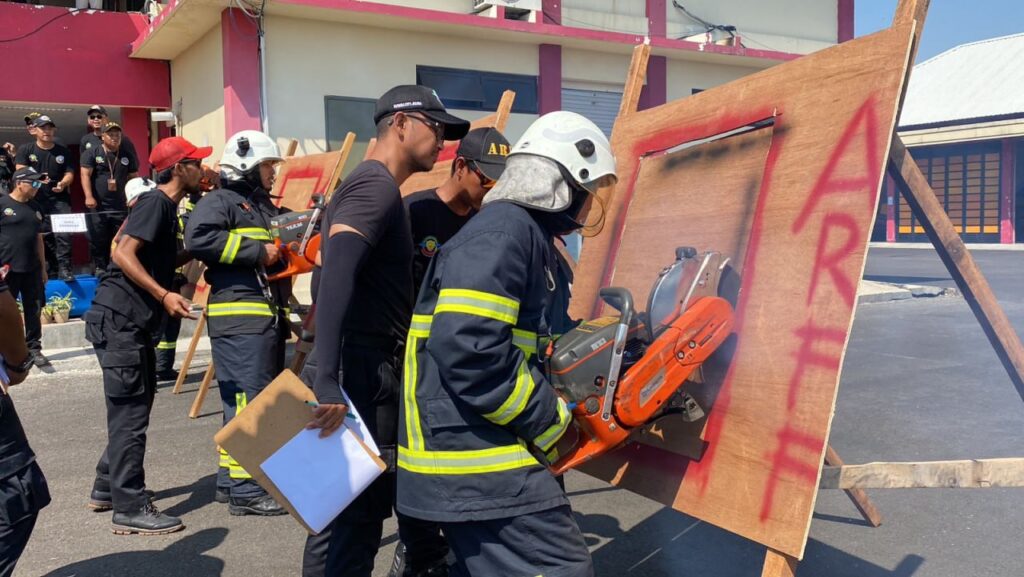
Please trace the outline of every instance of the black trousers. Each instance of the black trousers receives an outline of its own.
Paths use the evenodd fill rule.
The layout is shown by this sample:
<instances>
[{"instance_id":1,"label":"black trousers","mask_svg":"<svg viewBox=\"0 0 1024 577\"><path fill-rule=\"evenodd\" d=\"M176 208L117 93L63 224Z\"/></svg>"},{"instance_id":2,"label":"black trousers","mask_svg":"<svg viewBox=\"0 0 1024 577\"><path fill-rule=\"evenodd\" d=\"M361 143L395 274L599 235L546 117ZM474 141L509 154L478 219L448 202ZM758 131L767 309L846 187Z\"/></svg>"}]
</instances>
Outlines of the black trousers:
<instances>
[{"instance_id":1,"label":"black trousers","mask_svg":"<svg viewBox=\"0 0 1024 577\"><path fill-rule=\"evenodd\" d=\"M86 337L92 343L101 366L107 413L108 443L97 464L93 490L110 493L114 511L125 513L139 510L146 504L144 460L146 448L148 426L156 388L155 357L149 332L138 327L129 318L97 306L86 313Z\"/></svg>"},{"instance_id":2,"label":"black trousers","mask_svg":"<svg viewBox=\"0 0 1024 577\"><path fill-rule=\"evenodd\" d=\"M72 271L72 242L70 233L55 234L51 233L51 224L48 216L52 214L68 214L72 212L69 195L63 195L59 197L53 197L41 200L44 217L44 244L46 261L52 272L55 266Z\"/></svg>"},{"instance_id":3,"label":"black trousers","mask_svg":"<svg viewBox=\"0 0 1024 577\"><path fill-rule=\"evenodd\" d=\"M28 541L37 520L38 512L51 501L45 478L37 463L33 463L15 474L0 480L0 577L11 577L15 567Z\"/></svg>"},{"instance_id":4,"label":"black trousers","mask_svg":"<svg viewBox=\"0 0 1024 577\"><path fill-rule=\"evenodd\" d=\"M40 318L41 309L45 299L45 291L41 276L43 271L37 270L29 272L9 272L5 279L13 297L21 299L25 322L25 336L28 349L34 352L42 351L41 339L42 333Z\"/></svg>"},{"instance_id":5,"label":"black trousers","mask_svg":"<svg viewBox=\"0 0 1024 577\"><path fill-rule=\"evenodd\" d=\"M225 425L267 386L284 368L286 332L284 320L280 320L276 326L269 326L261 333L219 336L211 338L212 353L223 409L223 424ZM217 488L228 491L233 498L251 498L265 494L265 490L252 480L251 475L227 454L221 450L217 480Z\"/></svg>"},{"instance_id":6,"label":"black trousers","mask_svg":"<svg viewBox=\"0 0 1024 577\"><path fill-rule=\"evenodd\" d=\"M110 263L111 247L112 242L118 230L125 219L126 213L118 211L113 212L117 209L105 207L101 200L97 208L90 211L87 222L89 229L89 244L92 261L95 268L107 269Z\"/></svg>"},{"instance_id":7,"label":"black trousers","mask_svg":"<svg viewBox=\"0 0 1024 577\"><path fill-rule=\"evenodd\" d=\"M569 505L514 517L491 520L440 524L455 555L456 561L450 573L451 577L467 577L480 575L566 577L593 577L594 572L590 554Z\"/></svg>"},{"instance_id":8,"label":"black trousers","mask_svg":"<svg viewBox=\"0 0 1024 577\"><path fill-rule=\"evenodd\" d=\"M181 325L181 319L169 316L165 313L162 317L159 332L159 340L156 344L156 368L157 372L169 371L173 369L176 353L176 346L180 331Z\"/></svg>"},{"instance_id":9,"label":"black trousers","mask_svg":"<svg viewBox=\"0 0 1024 577\"><path fill-rule=\"evenodd\" d=\"M394 347L386 351L349 345L343 352L343 369L345 389L370 428L385 460L389 465L389 471L384 474L319 534L308 536L303 556L303 577L369 576L372 572L376 555L380 545L384 519L390 516L395 496L394 452L397 436L397 397L400 393L400 358L394 354ZM448 545L437 524L408 517L397 512L399 539L405 547L404 574L414 574L444 561L448 554ZM316 347L310 353L300 376L305 383L311 386L317 370Z\"/></svg>"}]
</instances>

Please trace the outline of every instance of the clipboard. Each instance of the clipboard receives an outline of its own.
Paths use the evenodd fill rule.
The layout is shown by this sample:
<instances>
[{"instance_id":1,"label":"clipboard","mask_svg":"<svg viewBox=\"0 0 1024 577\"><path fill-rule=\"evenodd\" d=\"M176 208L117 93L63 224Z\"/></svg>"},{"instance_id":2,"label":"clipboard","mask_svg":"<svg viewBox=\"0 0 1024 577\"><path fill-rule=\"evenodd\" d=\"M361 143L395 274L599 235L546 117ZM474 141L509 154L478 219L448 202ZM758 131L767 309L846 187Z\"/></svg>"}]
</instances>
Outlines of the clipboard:
<instances>
[{"instance_id":1,"label":"clipboard","mask_svg":"<svg viewBox=\"0 0 1024 577\"><path fill-rule=\"evenodd\" d=\"M261 464L306 428L311 418L311 410L305 401L316 401L315 395L291 370L285 370L273 381L233 419L214 436L215 442L225 450L251 475L253 479L281 504L310 534L317 534L304 520L293 505L261 469ZM356 435L352 436L383 473L387 465Z\"/></svg>"}]
</instances>

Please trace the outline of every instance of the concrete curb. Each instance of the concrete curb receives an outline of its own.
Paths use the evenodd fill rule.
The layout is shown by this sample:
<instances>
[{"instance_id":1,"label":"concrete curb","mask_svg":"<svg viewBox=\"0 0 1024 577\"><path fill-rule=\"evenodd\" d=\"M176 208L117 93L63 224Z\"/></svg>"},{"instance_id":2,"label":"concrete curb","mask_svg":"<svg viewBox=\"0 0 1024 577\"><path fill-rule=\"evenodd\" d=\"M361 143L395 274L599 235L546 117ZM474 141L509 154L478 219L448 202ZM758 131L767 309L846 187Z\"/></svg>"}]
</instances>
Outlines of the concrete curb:
<instances>
[{"instance_id":1,"label":"concrete curb","mask_svg":"<svg viewBox=\"0 0 1024 577\"><path fill-rule=\"evenodd\" d=\"M85 323L80 319L74 319L64 323L43 325L42 330L42 341L44 350L83 348L92 347L85 337ZM190 319L183 319L178 343L184 342L185 348L195 330L197 321Z\"/></svg>"}]
</instances>

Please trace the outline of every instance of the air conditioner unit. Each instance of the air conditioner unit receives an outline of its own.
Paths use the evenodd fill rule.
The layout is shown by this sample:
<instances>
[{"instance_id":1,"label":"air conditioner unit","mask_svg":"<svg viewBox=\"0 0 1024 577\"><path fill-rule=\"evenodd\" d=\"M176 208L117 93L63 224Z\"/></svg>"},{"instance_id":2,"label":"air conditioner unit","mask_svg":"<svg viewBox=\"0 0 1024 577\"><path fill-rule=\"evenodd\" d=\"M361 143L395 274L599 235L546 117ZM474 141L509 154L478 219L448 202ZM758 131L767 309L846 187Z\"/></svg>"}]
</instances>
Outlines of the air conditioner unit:
<instances>
[{"instance_id":1,"label":"air conditioner unit","mask_svg":"<svg viewBox=\"0 0 1024 577\"><path fill-rule=\"evenodd\" d=\"M496 6L501 6L506 8L506 10L512 10L521 12L538 11L542 10L542 0L474 0L473 11L477 12L489 9Z\"/></svg>"}]
</instances>

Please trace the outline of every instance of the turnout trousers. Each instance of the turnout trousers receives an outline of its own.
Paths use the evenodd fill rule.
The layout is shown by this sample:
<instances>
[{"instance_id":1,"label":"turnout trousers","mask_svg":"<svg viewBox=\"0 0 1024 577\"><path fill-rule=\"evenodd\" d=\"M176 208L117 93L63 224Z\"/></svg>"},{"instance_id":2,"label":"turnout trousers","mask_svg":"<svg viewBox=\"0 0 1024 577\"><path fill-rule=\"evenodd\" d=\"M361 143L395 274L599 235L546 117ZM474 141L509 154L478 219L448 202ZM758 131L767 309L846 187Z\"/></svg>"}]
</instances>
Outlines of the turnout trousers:
<instances>
[{"instance_id":1,"label":"turnout trousers","mask_svg":"<svg viewBox=\"0 0 1024 577\"><path fill-rule=\"evenodd\" d=\"M277 324L270 324L264 331L252 334L221 335L211 338L211 347L223 410L223 424L225 425L269 384L284 368L286 325L282 317ZM252 498L266 493L246 471L223 450L220 449L217 487L236 498Z\"/></svg>"},{"instance_id":2,"label":"turnout trousers","mask_svg":"<svg viewBox=\"0 0 1024 577\"><path fill-rule=\"evenodd\" d=\"M9 272L5 278L12 296L21 299L24 314L25 334L27 348L33 352L42 352L41 339L42 333L40 315L45 298L45 291L42 281L40 268L29 272Z\"/></svg>"},{"instance_id":3,"label":"turnout trousers","mask_svg":"<svg viewBox=\"0 0 1024 577\"><path fill-rule=\"evenodd\" d=\"M15 567L30 537L38 516L38 512L50 502L50 497L47 484L42 472L34 461L29 466L14 474L0 480L0 577L11 577Z\"/></svg>"},{"instance_id":4,"label":"turnout trousers","mask_svg":"<svg viewBox=\"0 0 1024 577\"><path fill-rule=\"evenodd\" d=\"M389 517L394 506L396 476L394 466L401 364L400 346L384 342L382 347L360 346L346 342L342 357L344 388L366 422L389 469L319 534L308 536L303 556L302 577L369 577L373 570L375 557L380 546L384 519ZM398 514L399 536L406 549L404 574L413 574L442 562L448 554L448 546L437 524ZM316 348L307 357L301 376L308 386L316 376Z\"/></svg>"},{"instance_id":5,"label":"turnout trousers","mask_svg":"<svg viewBox=\"0 0 1024 577\"><path fill-rule=\"evenodd\" d=\"M593 577L594 573L590 553L569 506L565 505L542 511L508 518L440 524L457 561L450 572L451 577L473 577L485 575L508 577Z\"/></svg>"},{"instance_id":6,"label":"turnout trousers","mask_svg":"<svg viewBox=\"0 0 1024 577\"><path fill-rule=\"evenodd\" d=\"M110 492L114 512L127 513L139 510L146 504L144 460L146 448L148 426L156 388L155 357L149 332L135 325L129 318L99 306L95 306L85 314L87 339L92 343L101 367L107 412L108 443L98 462L93 489L99 492Z\"/></svg>"}]
</instances>

